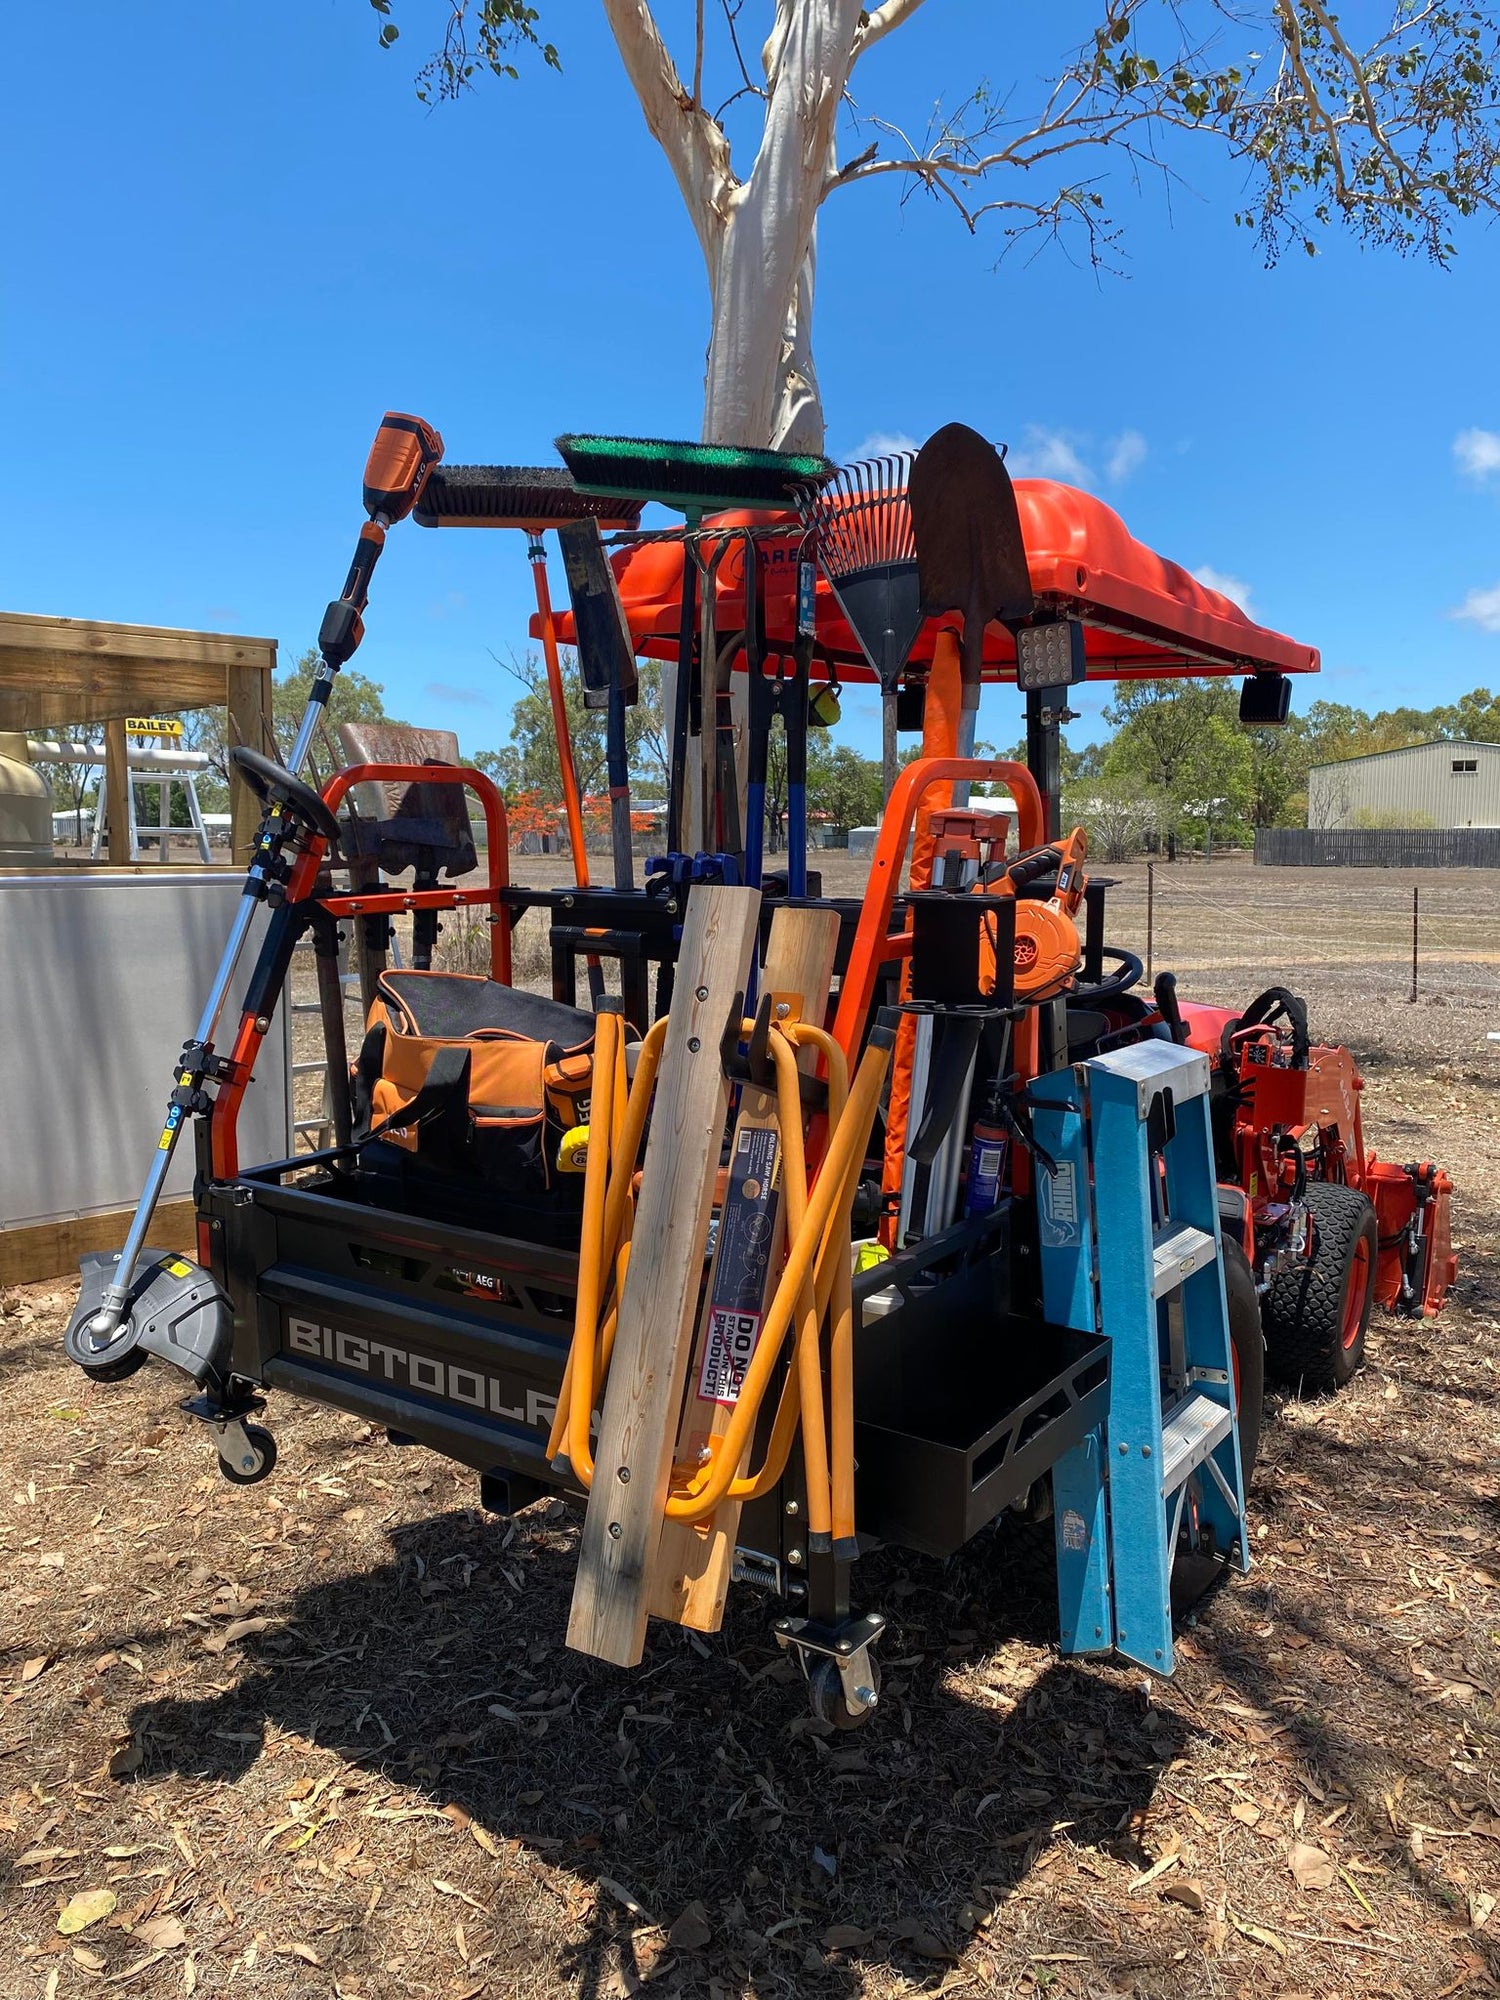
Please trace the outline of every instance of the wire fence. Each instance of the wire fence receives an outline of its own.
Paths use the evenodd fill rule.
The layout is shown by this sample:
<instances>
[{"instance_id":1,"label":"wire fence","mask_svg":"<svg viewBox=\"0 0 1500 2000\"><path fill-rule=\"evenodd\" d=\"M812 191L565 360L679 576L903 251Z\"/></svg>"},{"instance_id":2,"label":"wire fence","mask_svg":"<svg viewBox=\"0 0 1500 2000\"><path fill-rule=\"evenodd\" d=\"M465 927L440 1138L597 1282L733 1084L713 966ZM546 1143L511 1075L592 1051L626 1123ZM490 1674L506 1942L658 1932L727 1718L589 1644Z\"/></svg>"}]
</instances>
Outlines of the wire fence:
<instances>
[{"instance_id":1,"label":"wire fence","mask_svg":"<svg viewBox=\"0 0 1500 2000\"><path fill-rule=\"evenodd\" d=\"M1500 870L1446 870L1401 874L1369 870L1256 868L1246 855L1215 861L1096 863L1093 873L1106 881L1106 940L1140 956L1148 977L1166 969L1178 974L1183 997L1239 1008L1271 984L1286 984L1309 1000L1315 1035L1349 1042L1365 1062L1387 1055L1431 1069L1455 1064L1500 1080L1500 1046L1485 1039L1500 1021ZM322 1083L316 1067L322 1047L311 952L298 952L293 974L295 1056L307 1066L297 1078L297 1117L318 1118L322 1109ZM447 970L486 971L490 928L480 917L445 915L437 962ZM516 983L545 992L551 983L545 913L532 912L514 938ZM863 893L869 861L829 851L818 856L825 893L847 897ZM352 1054L363 1032L354 981L350 983L347 1029ZM522 878L567 864L529 862Z\"/></svg>"},{"instance_id":2,"label":"wire fence","mask_svg":"<svg viewBox=\"0 0 1500 2000\"><path fill-rule=\"evenodd\" d=\"M1493 1065L1500 1052L1484 1038L1500 1028L1500 880L1493 871L1457 870L1402 876L1334 869L1269 871L1237 858L1223 863L1132 864L1098 871L1113 878L1106 900L1108 941L1137 953L1151 973L1173 970L1187 997L1240 1007L1269 985L1287 984L1314 1003L1314 1030L1327 1037L1432 1060L1462 1060L1482 1051Z\"/></svg>"}]
</instances>

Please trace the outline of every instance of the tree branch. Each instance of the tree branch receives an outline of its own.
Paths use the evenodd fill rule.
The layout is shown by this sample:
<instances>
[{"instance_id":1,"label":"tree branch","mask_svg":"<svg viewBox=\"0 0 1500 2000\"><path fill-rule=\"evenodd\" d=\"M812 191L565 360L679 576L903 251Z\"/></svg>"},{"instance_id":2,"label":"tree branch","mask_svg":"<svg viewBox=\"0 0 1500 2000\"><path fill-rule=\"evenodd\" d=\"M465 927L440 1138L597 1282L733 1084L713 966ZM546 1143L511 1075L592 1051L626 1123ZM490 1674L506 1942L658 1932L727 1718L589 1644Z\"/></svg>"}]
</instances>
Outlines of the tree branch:
<instances>
[{"instance_id":1,"label":"tree branch","mask_svg":"<svg viewBox=\"0 0 1500 2000\"><path fill-rule=\"evenodd\" d=\"M647 0L602 0L606 17L648 125L666 155L711 270L716 254L724 201L733 181L728 140L722 129L686 91Z\"/></svg>"},{"instance_id":2,"label":"tree branch","mask_svg":"<svg viewBox=\"0 0 1500 2000\"><path fill-rule=\"evenodd\" d=\"M909 19L923 3L923 0L884 0L884 4L878 5L867 13L856 36L851 57L851 66L872 47Z\"/></svg>"}]
</instances>

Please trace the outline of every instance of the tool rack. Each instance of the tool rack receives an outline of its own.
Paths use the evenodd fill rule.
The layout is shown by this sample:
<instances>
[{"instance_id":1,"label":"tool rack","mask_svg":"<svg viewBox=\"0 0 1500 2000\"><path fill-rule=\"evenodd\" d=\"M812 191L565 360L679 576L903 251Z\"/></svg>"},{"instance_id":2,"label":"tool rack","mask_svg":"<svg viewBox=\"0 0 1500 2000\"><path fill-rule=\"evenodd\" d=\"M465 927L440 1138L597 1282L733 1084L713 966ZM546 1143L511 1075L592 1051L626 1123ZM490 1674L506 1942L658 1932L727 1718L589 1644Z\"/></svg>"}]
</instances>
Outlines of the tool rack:
<instances>
[{"instance_id":1,"label":"tool rack","mask_svg":"<svg viewBox=\"0 0 1500 2000\"><path fill-rule=\"evenodd\" d=\"M1185 1047L1171 991L1101 1033L1086 1003L1127 991L1106 936L1107 879L1081 880L1082 844L1058 839L1058 732L1068 684L1027 687L1027 766L966 756L980 672L1020 673L1027 630L1065 673L1247 673L1255 720L1317 656L1261 629L1141 547L1086 495L1013 496L992 447L958 426L939 434L937 464L976 471L1015 533L966 597L950 570L916 658L911 683L926 699L923 754L894 780L863 899L823 900L816 879L741 881L747 847L653 863L646 888L510 884L504 801L481 774L445 764L357 765L316 795L294 775L339 665L351 653L384 526L416 505L442 444L418 419L388 418L366 479L371 525L322 634L325 667L289 770L234 752L267 807L246 893L273 911L238 1029L223 1056L212 1045L219 990L182 1057L161 1150L191 1121L198 1149L199 1264L142 1251L151 1183L124 1254L88 1263L68 1349L94 1375L123 1374L152 1352L192 1373L227 1477L248 1483L275 1464L272 1435L251 1421L271 1392L327 1403L474 1469L483 1505L507 1513L550 1491L585 1504L570 1643L624 1665L639 1660L649 1614L716 1630L731 1582L775 1597L774 1635L804 1669L816 1715L852 1727L878 1707L880 1610L857 1603L856 1563L877 1545L952 1555L1009 1509L1054 1515L1065 1652L1109 1650L1170 1671L1172 1606L1188 1567L1245 1566L1247 1541L1237 1416L1242 1367L1260 1368L1259 1318L1248 1337L1231 1309L1202 1055ZM302 935L332 964L341 924L359 924L366 972L376 975L391 915L485 909L494 982L508 985L514 924L546 921L556 1010L576 1008L580 958L588 969L596 1036L583 1205L531 1212L354 1122L338 979L323 979L334 1145L320 1154L247 1166L238 1159L236 1115ZM802 701L814 664L859 677L847 574L836 606L819 604L806 563L761 562L778 537L803 550L810 529L727 516L717 531L688 495L681 537L630 534L604 581L595 507L593 606L616 591L627 653L678 650L677 750L704 780L709 825L728 774L726 714L734 650L791 660ZM486 816L489 876L481 885L399 889L372 872L337 888L338 806L354 783L468 787ZM758 1256L752 1331L738 1361L711 1368L725 1243ZM975 1204L956 1158L982 1081L1006 1127L1009 1164L992 1200ZM517 469L466 468L428 514L511 526ZM988 841L948 803L977 781L1004 782L1015 800L1020 857L974 861ZM886 1103L884 1139L871 1136L890 1052L905 1045L910 1104ZM1027 983L1022 952L1071 939L1062 978ZM577 630L555 616L538 572L539 621L550 662ZM533 484L554 524L577 496L553 473ZM912 1161L929 1171L920 1218L901 1176ZM620 1000L604 997L603 962L617 963Z\"/></svg>"}]
</instances>

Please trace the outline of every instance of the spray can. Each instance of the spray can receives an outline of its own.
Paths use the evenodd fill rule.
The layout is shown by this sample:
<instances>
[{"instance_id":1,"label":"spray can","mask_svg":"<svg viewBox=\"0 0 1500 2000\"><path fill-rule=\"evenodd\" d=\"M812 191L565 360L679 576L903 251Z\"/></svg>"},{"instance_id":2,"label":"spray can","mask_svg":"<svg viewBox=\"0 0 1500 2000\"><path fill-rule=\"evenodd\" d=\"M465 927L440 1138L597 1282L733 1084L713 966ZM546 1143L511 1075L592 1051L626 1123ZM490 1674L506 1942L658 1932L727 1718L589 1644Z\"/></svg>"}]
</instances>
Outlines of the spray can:
<instances>
[{"instance_id":1,"label":"spray can","mask_svg":"<svg viewBox=\"0 0 1500 2000\"><path fill-rule=\"evenodd\" d=\"M969 1156L964 1212L966 1217L988 1213L998 1205L1004 1178L1009 1139L1005 1126L983 1117L974 1124Z\"/></svg>"}]
</instances>

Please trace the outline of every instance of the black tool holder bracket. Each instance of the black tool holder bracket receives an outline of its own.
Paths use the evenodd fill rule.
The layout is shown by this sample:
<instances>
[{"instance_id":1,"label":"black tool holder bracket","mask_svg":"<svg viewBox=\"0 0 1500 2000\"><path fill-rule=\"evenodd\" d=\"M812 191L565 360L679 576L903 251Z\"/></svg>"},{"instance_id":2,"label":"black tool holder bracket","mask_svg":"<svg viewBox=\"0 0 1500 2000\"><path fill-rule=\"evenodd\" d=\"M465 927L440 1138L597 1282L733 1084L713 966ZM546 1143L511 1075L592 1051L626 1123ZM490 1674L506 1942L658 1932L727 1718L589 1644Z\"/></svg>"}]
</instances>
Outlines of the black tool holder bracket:
<instances>
[{"instance_id":1,"label":"black tool holder bracket","mask_svg":"<svg viewBox=\"0 0 1500 2000\"><path fill-rule=\"evenodd\" d=\"M724 1076L733 1084L748 1084L768 1092L776 1092L777 1077L769 1047L769 1031L778 1006L774 993L761 995L749 1040L741 1054L743 994L738 994L720 1042L721 1063ZM799 1094L804 1111L818 1112L826 1109L828 1100L827 1082L799 1071Z\"/></svg>"}]
</instances>

